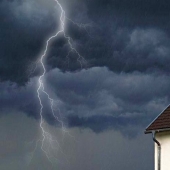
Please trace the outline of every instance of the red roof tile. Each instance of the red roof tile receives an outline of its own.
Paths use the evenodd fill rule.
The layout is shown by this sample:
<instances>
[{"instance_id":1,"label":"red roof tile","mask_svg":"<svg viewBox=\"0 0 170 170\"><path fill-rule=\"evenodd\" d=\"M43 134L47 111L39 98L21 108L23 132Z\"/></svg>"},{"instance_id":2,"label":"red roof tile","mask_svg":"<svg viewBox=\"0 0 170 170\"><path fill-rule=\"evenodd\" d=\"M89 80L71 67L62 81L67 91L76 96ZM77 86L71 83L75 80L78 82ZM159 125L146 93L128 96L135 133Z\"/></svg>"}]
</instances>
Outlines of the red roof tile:
<instances>
[{"instance_id":1,"label":"red roof tile","mask_svg":"<svg viewBox=\"0 0 170 170\"><path fill-rule=\"evenodd\" d=\"M160 130L165 130L170 129L170 105L154 120L148 127L147 126L145 133L150 133L151 131Z\"/></svg>"}]
</instances>

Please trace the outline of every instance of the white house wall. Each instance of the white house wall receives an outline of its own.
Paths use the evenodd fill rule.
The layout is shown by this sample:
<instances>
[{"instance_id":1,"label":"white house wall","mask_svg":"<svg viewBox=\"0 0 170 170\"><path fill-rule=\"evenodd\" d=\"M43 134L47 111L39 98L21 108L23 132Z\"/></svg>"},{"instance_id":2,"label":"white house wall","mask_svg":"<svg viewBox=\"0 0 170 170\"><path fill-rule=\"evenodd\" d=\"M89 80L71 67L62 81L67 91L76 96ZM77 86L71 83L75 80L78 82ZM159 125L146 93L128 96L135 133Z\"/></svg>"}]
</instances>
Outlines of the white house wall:
<instances>
[{"instance_id":1,"label":"white house wall","mask_svg":"<svg viewBox=\"0 0 170 170\"><path fill-rule=\"evenodd\" d=\"M166 132L162 132L156 133L156 139L160 142L161 146L161 170L170 170L170 131L164 131ZM158 147L156 143L155 144L155 170L158 170Z\"/></svg>"}]
</instances>

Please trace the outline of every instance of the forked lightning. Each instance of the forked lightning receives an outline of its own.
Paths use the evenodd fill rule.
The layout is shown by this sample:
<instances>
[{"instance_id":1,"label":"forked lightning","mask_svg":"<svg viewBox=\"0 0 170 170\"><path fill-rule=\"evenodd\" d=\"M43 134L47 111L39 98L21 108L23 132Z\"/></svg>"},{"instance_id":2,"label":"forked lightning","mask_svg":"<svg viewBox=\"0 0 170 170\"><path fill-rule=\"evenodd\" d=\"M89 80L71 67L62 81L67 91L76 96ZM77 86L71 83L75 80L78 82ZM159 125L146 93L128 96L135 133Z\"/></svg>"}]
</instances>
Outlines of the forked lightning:
<instances>
[{"instance_id":1,"label":"forked lightning","mask_svg":"<svg viewBox=\"0 0 170 170\"><path fill-rule=\"evenodd\" d=\"M50 103L51 109L52 114L55 119L61 124L62 128L62 130L64 130L64 126L62 120L61 120L55 115L53 107L54 102L53 100L45 89L44 86L43 79L46 73L46 70L44 62L45 57L46 57L50 41L58 37L58 35L62 33L64 37L67 41L70 48L68 55L71 53L69 52L74 52L78 57L77 56L77 60L80 64L82 68L82 62L85 62L84 58L80 55L78 51L74 48L71 42L71 37L67 36L65 32L65 19L70 20L65 16L65 12L62 7L58 0L54 0L61 11L60 18L60 27L59 31L58 31L46 41L45 50L44 48L43 53L40 57L40 63L43 69L43 72L41 76L39 77L38 82L37 95L39 100L40 106L40 127L42 132L42 136L43 138L41 141L41 147L42 151L46 154L47 158L50 160L51 156L49 150L44 147L44 142L47 141L48 141L49 145L53 148L53 145L54 143L58 145L58 143L57 141L53 139L52 135L43 127L44 121L45 121L43 117L43 108L44 108L42 100L40 93L44 93L47 97Z\"/></svg>"}]
</instances>

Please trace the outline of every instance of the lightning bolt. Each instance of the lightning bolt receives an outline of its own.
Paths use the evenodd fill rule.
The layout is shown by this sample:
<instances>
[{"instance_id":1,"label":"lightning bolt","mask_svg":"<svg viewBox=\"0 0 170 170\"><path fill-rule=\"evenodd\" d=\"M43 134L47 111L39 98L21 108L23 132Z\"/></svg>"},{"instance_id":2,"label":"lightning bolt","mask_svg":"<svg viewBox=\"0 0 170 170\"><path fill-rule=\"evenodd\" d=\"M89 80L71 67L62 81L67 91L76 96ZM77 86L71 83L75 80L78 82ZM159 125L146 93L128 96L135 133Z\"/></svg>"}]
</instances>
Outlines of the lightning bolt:
<instances>
[{"instance_id":1,"label":"lightning bolt","mask_svg":"<svg viewBox=\"0 0 170 170\"><path fill-rule=\"evenodd\" d=\"M52 149L56 149L57 148L53 146L54 142L57 146L58 149L59 145L60 144L56 141L58 140L54 140L52 135L45 129L43 125L44 125L45 121L43 115L43 108L44 108L41 96L41 95L39 94L44 93L50 103L50 104L52 115L55 119L57 121L61 124L62 130L65 132L67 132L65 128L64 127L64 123L60 120L58 116L55 115L55 111L53 108L54 104L54 100L53 100L45 89L43 81L43 79L46 73L46 70L44 62L45 57L46 57L50 41L58 37L59 34L63 34L65 39L66 39L69 46L70 50L67 56L68 57L71 52L73 52L78 56L76 60L80 63L81 69L83 65L82 66L83 61L84 63L86 62L85 60L73 46L71 42L71 37L67 36L65 32L65 23L66 19L67 19L72 22L74 22L65 16L65 12L62 7L58 0L54 0L59 8L61 12L60 15L60 27L59 31L56 32L54 36L53 34L50 38L48 38L46 42L45 49L44 48L43 53L40 57L40 63L43 70L42 74L39 76L38 81L37 95L40 105L40 126L42 134L42 140L39 140L38 142L42 141L41 142L41 148L42 150L46 155L50 162L52 156L48 148L46 149L45 145L45 141L47 141Z\"/></svg>"}]
</instances>

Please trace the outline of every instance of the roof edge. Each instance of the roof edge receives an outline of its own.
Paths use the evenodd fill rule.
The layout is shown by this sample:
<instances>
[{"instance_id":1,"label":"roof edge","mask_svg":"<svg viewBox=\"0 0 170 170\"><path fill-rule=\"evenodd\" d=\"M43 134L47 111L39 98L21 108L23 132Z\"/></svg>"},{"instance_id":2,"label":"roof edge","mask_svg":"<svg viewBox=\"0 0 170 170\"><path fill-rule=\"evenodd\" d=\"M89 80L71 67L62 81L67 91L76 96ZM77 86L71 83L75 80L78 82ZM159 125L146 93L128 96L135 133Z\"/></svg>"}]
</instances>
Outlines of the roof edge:
<instances>
[{"instance_id":1,"label":"roof edge","mask_svg":"<svg viewBox=\"0 0 170 170\"><path fill-rule=\"evenodd\" d=\"M147 134L152 133L152 131L146 131L145 129L144 133Z\"/></svg>"},{"instance_id":2,"label":"roof edge","mask_svg":"<svg viewBox=\"0 0 170 170\"><path fill-rule=\"evenodd\" d=\"M145 128L148 129L151 124L164 112L170 105L170 103L157 117ZM146 131L146 130L145 129L145 131ZM154 131L155 131L155 130L154 129ZM151 133L151 132L150 131L150 133Z\"/></svg>"}]
</instances>

